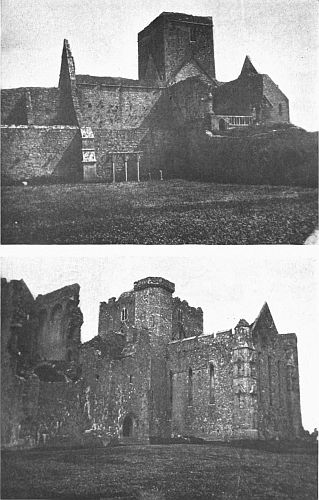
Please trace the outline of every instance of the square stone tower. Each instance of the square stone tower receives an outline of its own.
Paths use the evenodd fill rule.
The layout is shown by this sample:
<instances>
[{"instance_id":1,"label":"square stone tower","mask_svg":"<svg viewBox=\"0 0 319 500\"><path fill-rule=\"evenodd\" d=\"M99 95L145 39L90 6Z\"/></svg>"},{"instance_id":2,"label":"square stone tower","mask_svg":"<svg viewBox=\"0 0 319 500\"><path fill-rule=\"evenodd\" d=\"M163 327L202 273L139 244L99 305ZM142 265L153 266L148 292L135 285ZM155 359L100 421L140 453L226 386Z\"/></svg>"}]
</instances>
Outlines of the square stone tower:
<instances>
[{"instance_id":1,"label":"square stone tower","mask_svg":"<svg viewBox=\"0 0 319 500\"><path fill-rule=\"evenodd\" d=\"M215 78L214 46L213 41L213 25L211 17L201 17L178 13L164 12L138 34L138 46L139 80L146 80L170 83L183 66L191 61L195 61L199 68L211 78Z\"/></svg>"}]
</instances>

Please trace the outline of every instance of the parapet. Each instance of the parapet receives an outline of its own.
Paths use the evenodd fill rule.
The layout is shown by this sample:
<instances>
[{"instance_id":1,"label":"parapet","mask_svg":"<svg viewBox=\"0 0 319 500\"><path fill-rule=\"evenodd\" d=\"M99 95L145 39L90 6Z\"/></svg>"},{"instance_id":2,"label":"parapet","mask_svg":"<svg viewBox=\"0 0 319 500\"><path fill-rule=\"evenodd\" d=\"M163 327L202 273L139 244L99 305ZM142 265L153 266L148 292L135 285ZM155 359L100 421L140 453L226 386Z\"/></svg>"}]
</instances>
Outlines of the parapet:
<instances>
[{"instance_id":1,"label":"parapet","mask_svg":"<svg viewBox=\"0 0 319 500\"><path fill-rule=\"evenodd\" d=\"M140 291L147 288L162 288L170 293L174 293L175 289L175 284L163 278L159 277L148 277L142 279L135 282L134 283L134 291Z\"/></svg>"}]
</instances>

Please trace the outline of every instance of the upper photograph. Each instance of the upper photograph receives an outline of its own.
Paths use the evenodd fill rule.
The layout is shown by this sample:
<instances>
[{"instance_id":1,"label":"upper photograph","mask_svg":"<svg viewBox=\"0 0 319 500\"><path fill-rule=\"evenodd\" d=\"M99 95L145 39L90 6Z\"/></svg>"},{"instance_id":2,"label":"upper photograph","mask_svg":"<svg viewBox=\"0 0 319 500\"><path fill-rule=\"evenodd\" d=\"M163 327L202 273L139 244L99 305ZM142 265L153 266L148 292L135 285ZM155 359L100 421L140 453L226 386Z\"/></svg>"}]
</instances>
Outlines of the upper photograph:
<instances>
[{"instance_id":1,"label":"upper photograph","mask_svg":"<svg viewBox=\"0 0 319 500\"><path fill-rule=\"evenodd\" d=\"M1 180L2 184L2 244L204 244L209 245L312 244L318 241L318 98L316 76L318 53L318 4L315 0L227 1L186 0L142 2L93 0L89 2L57 0L2 0Z\"/></svg>"}]
</instances>

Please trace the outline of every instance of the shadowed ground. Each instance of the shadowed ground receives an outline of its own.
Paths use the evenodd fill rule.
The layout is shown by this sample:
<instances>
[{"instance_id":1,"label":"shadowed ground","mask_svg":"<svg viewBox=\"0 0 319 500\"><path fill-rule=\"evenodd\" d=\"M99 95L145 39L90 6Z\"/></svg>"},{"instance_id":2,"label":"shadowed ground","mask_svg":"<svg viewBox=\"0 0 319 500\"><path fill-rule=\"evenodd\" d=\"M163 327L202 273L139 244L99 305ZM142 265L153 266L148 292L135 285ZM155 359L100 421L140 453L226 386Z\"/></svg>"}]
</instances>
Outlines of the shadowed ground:
<instances>
[{"instance_id":1,"label":"shadowed ground","mask_svg":"<svg viewBox=\"0 0 319 500\"><path fill-rule=\"evenodd\" d=\"M302 244L317 226L317 190L312 188L273 186L253 186L213 184L175 180L175 181L133 183L29 186L14 186L2 187L2 243L9 244L205 244Z\"/></svg>"},{"instance_id":2,"label":"shadowed ground","mask_svg":"<svg viewBox=\"0 0 319 500\"><path fill-rule=\"evenodd\" d=\"M120 499L144 500L242 499L286 499L315 500L317 496L317 448L315 444L306 446L253 443L233 446L213 443L200 445L191 444L142 446L138 445L103 448L65 449L38 449L26 451L5 451L2 457L2 498L43 498Z\"/></svg>"}]
</instances>

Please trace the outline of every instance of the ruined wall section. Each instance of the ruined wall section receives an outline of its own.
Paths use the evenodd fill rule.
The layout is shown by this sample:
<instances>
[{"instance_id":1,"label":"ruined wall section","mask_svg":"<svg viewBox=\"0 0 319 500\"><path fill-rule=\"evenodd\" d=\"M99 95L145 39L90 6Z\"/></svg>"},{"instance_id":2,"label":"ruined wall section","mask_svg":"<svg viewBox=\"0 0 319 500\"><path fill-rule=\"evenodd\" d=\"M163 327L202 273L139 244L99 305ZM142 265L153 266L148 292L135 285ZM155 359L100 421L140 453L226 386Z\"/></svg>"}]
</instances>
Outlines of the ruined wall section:
<instances>
[{"instance_id":1,"label":"ruined wall section","mask_svg":"<svg viewBox=\"0 0 319 500\"><path fill-rule=\"evenodd\" d=\"M183 301L177 297L173 299L172 327L172 340L181 340L184 338L201 335L203 332L203 312L201 308L197 308L189 306L188 302L184 300Z\"/></svg>"},{"instance_id":2,"label":"ruined wall section","mask_svg":"<svg viewBox=\"0 0 319 500\"><path fill-rule=\"evenodd\" d=\"M82 179L81 154L81 139L78 127L66 126L16 126L14 125L1 127L2 143L1 153L2 173L2 182L5 184L10 184L22 181L39 182L51 182L72 181Z\"/></svg>"},{"instance_id":3,"label":"ruined wall section","mask_svg":"<svg viewBox=\"0 0 319 500\"><path fill-rule=\"evenodd\" d=\"M128 329L135 324L135 295L133 291L129 292L125 292L116 300L115 296L111 298L106 302L100 302L99 320L98 335L103 338L113 332L121 332L125 333Z\"/></svg>"},{"instance_id":4,"label":"ruined wall section","mask_svg":"<svg viewBox=\"0 0 319 500\"><path fill-rule=\"evenodd\" d=\"M266 303L252 328L254 344L257 357L256 367L257 375L258 421L259 437L265 439L277 437L290 439L298 436L301 426L298 363L296 347L296 339L294 335L289 336L279 335L275 326L267 304Z\"/></svg>"},{"instance_id":5,"label":"ruined wall section","mask_svg":"<svg viewBox=\"0 0 319 500\"><path fill-rule=\"evenodd\" d=\"M31 293L23 281L13 280L9 282L2 278L1 283L1 383L1 447L12 447L22 445L32 445L31 441L24 437L24 428L37 412L39 385L38 377L30 373L30 365L32 361L34 345L33 340L33 332L36 325L36 318L34 318L34 300Z\"/></svg>"},{"instance_id":6,"label":"ruined wall section","mask_svg":"<svg viewBox=\"0 0 319 500\"><path fill-rule=\"evenodd\" d=\"M131 129L143 126L143 122L161 95L161 89L157 87L134 86L128 87L120 85L88 84L77 83L79 100L82 116L82 123L95 129Z\"/></svg>"},{"instance_id":7,"label":"ruined wall section","mask_svg":"<svg viewBox=\"0 0 319 500\"><path fill-rule=\"evenodd\" d=\"M59 124L59 88L43 88L31 87L29 88L5 89L1 91L1 121L3 125L54 125Z\"/></svg>"},{"instance_id":8,"label":"ruined wall section","mask_svg":"<svg viewBox=\"0 0 319 500\"><path fill-rule=\"evenodd\" d=\"M36 300L36 306L39 319L39 326L37 334L37 340L39 360L54 360L77 361L79 354L79 349L81 342L81 335L80 331L83 320L82 312L79 307L79 285L74 284L44 295L39 295Z\"/></svg>"},{"instance_id":9,"label":"ruined wall section","mask_svg":"<svg viewBox=\"0 0 319 500\"><path fill-rule=\"evenodd\" d=\"M128 439L148 442L149 436L149 406L150 384L150 346L148 332L140 330L135 330L135 335L129 335L125 338L121 336L121 349L115 351L111 344L119 334L110 335L104 339L100 337L83 345L81 352L81 358L83 378L85 382L85 408L88 425L86 434L99 435L105 443L115 441ZM131 419L132 425L129 435L125 435L124 422L125 417Z\"/></svg>"},{"instance_id":10,"label":"ruined wall section","mask_svg":"<svg viewBox=\"0 0 319 500\"><path fill-rule=\"evenodd\" d=\"M194 436L212 440L229 438L232 434L233 403L232 368L231 360L232 354L232 342L231 331L226 334L219 336L203 335L188 339L174 341L169 344L167 349L168 355L168 363L171 385L171 422L173 435Z\"/></svg>"},{"instance_id":11,"label":"ruined wall section","mask_svg":"<svg viewBox=\"0 0 319 500\"><path fill-rule=\"evenodd\" d=\"M281 380L281 386L286 397L286 401L289 425L289 429L293 437L300 437L302 430L302 425L300 399L299 372L298 360L297 339L296 335L293 333L279 335L278 343L284 352L284 356L278 366L281 371L278 375Z\"/></svg>"}]
</instances>

